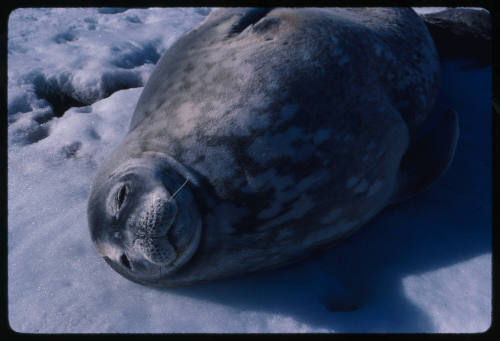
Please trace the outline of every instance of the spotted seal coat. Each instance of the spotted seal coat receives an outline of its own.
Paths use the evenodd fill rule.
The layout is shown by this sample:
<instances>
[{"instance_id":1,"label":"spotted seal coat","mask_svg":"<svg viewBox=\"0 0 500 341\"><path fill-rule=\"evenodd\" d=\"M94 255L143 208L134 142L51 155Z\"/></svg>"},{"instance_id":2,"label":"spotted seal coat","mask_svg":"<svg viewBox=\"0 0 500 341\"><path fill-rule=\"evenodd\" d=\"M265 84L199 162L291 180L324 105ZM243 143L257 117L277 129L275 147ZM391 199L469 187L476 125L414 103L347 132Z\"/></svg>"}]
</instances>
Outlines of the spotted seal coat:
<instances>
[{"instance_id":1,"label":"spotted seal coat","mask_svg":"<svg viewBox=\"0 0 500 341\"><path fill-rule=\"evenodd\" d=\"M406 199L435 181L451 162L458 135L457 117L453 111L445 112L437 126L425 135L419 133L431 112L439 90L439 66L434 45L423 22L410 8L372 8L230 9L214 10L202 23L185 34L165 52L152 74L139 100L126 137L101 166L92 187L88 207L89 227L96 249L115 270L127 278L143 284L162 286L183 285L278 267L300 259L313 250L351 234L390 203Z\"/></svg>"}]
</instances>

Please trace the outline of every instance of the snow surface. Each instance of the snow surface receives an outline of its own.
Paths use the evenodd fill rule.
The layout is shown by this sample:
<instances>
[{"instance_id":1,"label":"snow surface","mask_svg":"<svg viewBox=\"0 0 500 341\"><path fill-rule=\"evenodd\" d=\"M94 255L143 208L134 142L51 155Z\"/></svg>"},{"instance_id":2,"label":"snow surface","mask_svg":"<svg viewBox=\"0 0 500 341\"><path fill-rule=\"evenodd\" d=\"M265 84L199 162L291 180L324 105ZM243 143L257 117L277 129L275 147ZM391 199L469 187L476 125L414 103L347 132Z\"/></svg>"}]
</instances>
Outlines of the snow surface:
<instances>
[{"instance_id":1,"label":"snow surface","mask_svg":"<svg viewBox=\"0 0 500 341\"><path fill-rule=\"evenodd\" d=\"M449 8L447 7L413 7L414 10L420 15L440 12L445 10ZM456 8L461 9L465 9L481 11L485 11L489 13L487 9L479 7L453 7Z\"/></svg>"},{"instance_id":2,"label":"snow surface","mask_svg":"<svg viewBox=\"0 0 500 341\"><path fill-rule=\"evenodd\" d=\"M15 331L32 333L173 332L480 332L490 327L491 313L491 67L478 69L464 61L442 63L442 94L438 108L453 107L460 115L461 136L453 164L439 183L409 202L386 209L351 238L298 264L280 270L183 288L167 289L150 288L130 282L113 271L95 252L88 231L86 209L90 185L99 164L124 136L140 93L158 57L181 34L200 22L210 10L192 8L111 10L66 8L62 9L18 9L10 15L8 38L8 95L9 113L8 142L8 304L10 325Z\"/></svg>"}]
</instances>

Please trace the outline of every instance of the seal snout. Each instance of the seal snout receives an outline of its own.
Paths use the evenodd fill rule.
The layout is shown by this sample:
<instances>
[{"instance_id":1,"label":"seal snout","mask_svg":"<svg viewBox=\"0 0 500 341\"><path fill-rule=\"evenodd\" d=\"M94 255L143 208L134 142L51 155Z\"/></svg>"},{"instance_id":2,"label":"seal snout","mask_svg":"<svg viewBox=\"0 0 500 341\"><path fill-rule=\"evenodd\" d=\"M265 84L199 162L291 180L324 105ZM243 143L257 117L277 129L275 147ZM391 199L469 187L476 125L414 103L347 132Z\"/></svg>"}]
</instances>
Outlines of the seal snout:
<instances>
[{"instance_id":1,"label":"seal snout","mask_svg":"<svg viewBox=\"0 0 500 341\"><path fill-rule=\"evenodd\" d=\"M148 199L142 211L134 223L135 235L135 239L133 243L133 248L141 254L150 262L159 265L167 265L176 259L176 251L173 245L169 241L167 235L169 231L172 227L175 221L178 209L175 200L153 192Z\"/></svg>"},{"instance_id":2,"label":"seal snout","mask_svg":"<svg viewBox=\"0 0 500 341\"><path fill-rule=\"evenodd\" d=\"M164 237L174 222L177 211L177 205L175 200L166 200L162 198L156 198L151 201L149 205L138 218L137 224L136 236L141 237Z\"/></svg>"}]
</instances>

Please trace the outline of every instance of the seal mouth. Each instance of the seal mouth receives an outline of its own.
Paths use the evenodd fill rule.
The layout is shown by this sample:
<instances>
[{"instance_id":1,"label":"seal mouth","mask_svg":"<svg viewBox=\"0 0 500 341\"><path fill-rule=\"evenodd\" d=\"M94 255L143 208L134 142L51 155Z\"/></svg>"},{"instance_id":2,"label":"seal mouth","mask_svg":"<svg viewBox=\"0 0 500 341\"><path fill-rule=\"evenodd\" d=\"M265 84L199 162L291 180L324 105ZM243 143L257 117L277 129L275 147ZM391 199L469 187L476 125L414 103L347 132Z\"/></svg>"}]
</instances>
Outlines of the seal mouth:
<instances>
[{"instance_id":1,"label":"seal mouth","mask_svg":"<svg viewBox=\"0 0 500 341\"><path fill-rule=\"evenodd\" d=\"M192 203L187 193L181 191L188 182L187 179L171 196L169 190L165 185L151 192L144 198L145 202L140 209L139 214L133 216L137 217L130 222L130 229L133 233L132 249L140 258L155 266L159 266L162 274L173 271L188 261L192 256L199 245L201 234L201 221L190 212ZM120 258L120 262L128 271L140 270L134 266L135 262L128 259L126 255Z\"/></svg>"},{"instance_id":2,"label":"seal mouth","mask_svg":"<svg viewBox=\"0 0 500 341\"><path fill-rule=\"evenodd\" d=\"M165 200L164 198L153 198L148 206L143 211L133 223L133 228L135 231L135 237L133 243L133 247L143 255L148 261L157 265L168 265L174 261L177 257L177 253L173 243L169 239L169 233L177 219L178 208L176 202L169 197ZM158 193L152 193L150 197L157 197Z\"/></svg>"}]
</instances>

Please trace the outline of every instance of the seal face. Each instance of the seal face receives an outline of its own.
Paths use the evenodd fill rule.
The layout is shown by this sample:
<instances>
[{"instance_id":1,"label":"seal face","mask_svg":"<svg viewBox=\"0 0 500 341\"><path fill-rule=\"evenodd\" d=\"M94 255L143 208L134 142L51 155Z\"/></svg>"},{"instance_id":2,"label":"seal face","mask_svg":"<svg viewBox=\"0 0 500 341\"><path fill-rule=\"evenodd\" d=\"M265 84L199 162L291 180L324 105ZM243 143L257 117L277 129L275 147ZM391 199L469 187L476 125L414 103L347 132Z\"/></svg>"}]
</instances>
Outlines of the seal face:
<instances>
[{"instance_id":1,"label":"seal face","mask_svg":"<svg viewBox=\"0 0 500 341\"><path fill-rule=\"evenodd\" d=\"M116 269L123 273L142 279L153 280L160 275L174 271L188 261L193 255L199 245L201 233L201 221L192 195L186 186L189 182L188 178L179 186L173 181L171 171L163 167L161 162L144 157L124 163L110 175L100 191L94 193L92 209L89 209L89 224L92 238L95 243L97 251Z\"/></svg>"},{"instance_id":2,"label":"seal face","mask_svg":"<svg viewBox=\"0 0 500 341\"><path fill-rule=\"evenodd\" d=\"M91 191L88 212L91 235L98 251L113 268L128 279L144 284L162 286L184 285L278 267L298 260L316 248L325 246L354 232L390 203L406 199L431 183L445 170L452 158L458 135L457 115L450 110L428 136L419 137L419 130L431 112L439 89L439 64L433 43L423 22L410 8L369 8L227 9L214 10L201 24L185 34L168 49L158 63L140 97L126 137L99 169Z\"/></svg>"}]
</instances>

